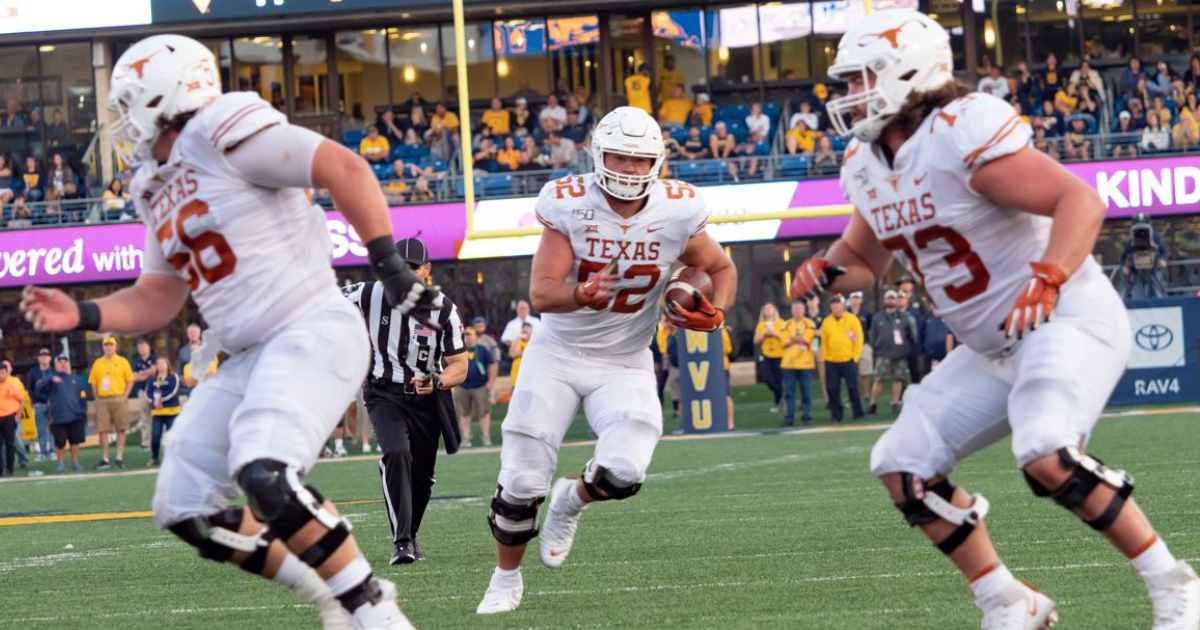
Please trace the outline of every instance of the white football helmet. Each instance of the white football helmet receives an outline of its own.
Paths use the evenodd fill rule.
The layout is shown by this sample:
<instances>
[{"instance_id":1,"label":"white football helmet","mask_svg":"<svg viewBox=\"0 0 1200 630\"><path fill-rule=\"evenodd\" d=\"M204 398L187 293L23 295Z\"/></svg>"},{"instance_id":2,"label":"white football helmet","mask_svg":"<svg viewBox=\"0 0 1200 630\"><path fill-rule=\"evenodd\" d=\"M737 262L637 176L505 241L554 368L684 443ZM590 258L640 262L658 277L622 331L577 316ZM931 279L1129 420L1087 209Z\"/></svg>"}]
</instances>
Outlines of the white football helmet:
<instances>
[{"instance_id":1,"label":"white football helmet","mask_svg":"<svg viewBox=\"0 0 1200 630\"><path fill-rule=\"evenodd\" d=\"M861 141L873 142L892 118L902 107L911 93L933 90L952 80L953 59L948 32L936 21L917 11L906 9L873 11L846 33L840 41L835 61L828 71L831 77L845 82L861 76L864 91L830 100L825 106L839 135L852 134ZM858 110L865 107L866 115L860 117Z\"/></svg>"},{"instance_id":2,"label":"white football helmet","mask_svg":"<svg viewBox=\"0 0 1200 630\"><path fill-rule=\"evenodd\" d=\"M133 165L152 159L152 148L160 133L160 121L167 121L179 114L197 110L221 95L222 89L216 61L211 51L199 42L184 36L169 34L148 37L131 46L116 63L111 78L107 107L117 115L117 120L110 128L109 135L123 159Z\"/></svg>"},{"instance_id":3,"label":"white football helmet","mask_svg":"<svg viewBox=\"0 0 1200 630\"><path fill-rule=\"evenodd\" d=\"M614 197L629 201L642 198L649 194L653 181L657 179L666 156L665 148L660 127L653 117L640 108L624 106L614 109L601 119L593 132L591 146L594 164L595 180L599 186ZM653 163L648 174L643 176L621 174L605 167L604 155L610 153L653 159Z\"/></svg>"}]
</instances>

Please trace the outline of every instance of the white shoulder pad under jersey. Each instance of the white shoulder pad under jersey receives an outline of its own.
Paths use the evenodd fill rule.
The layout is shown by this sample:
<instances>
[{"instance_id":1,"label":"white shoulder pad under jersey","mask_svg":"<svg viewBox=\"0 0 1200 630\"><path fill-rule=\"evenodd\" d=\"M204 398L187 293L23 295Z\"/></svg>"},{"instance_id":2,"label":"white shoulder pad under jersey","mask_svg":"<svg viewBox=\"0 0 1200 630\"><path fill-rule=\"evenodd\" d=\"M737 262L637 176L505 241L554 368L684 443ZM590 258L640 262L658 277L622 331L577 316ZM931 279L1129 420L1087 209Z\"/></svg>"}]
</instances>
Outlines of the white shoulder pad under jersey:
<instances>
[{"instance_id":1,"label":"white shoulder pad under jersey","mask_svg":"<svg viewBox=\"0 0 1200 630\"><path fill-rule=\"evenodd\" d=\"M705 230L709 214L700 190L679 180L659 180L654 182L643 209L627 219L617 215L592 174L552 180L541 191L534 209L541 224L562 234L570 241L574 258L568 281L583 281L615 260L619 279L610 305L604 310L582 309L571 313L545 314L534 333L534 342L554 343L589 351L614 355L627 355L646 349L657 325L659 299L672 266L685 251L689 240Z\"/></svg>"},{"instance_id":2,"label":"white shoulder pad under jersey","mask_svg":"<svg viewBox=\"0 0 1200 630\"><path fill-rule=\"evenodd\" d=\"M232 92L223 95L203 108L197 118L201 125L200 131L219 152L223 153L253 135L269 127L287 123L287 118L257 94L252 92Z\"/></svg>"},{"instance_id":3,"label":"white shoulder pad under jersey","mask_svg":"<svg viewBox=\"0 0 1200 630\"><path fill-rule=\"evenodd\" d=\"M944 132L940 134L948 144L947 149L953 151L967 172L973 173L986 163L1016 152L1028 146L1032 137L1032 130L1029 125L1024 123L1017 112L1008 102L986 93L975 93L954 101L934 115L927 125L933 133Z\"/></svg>"}]
</instances>

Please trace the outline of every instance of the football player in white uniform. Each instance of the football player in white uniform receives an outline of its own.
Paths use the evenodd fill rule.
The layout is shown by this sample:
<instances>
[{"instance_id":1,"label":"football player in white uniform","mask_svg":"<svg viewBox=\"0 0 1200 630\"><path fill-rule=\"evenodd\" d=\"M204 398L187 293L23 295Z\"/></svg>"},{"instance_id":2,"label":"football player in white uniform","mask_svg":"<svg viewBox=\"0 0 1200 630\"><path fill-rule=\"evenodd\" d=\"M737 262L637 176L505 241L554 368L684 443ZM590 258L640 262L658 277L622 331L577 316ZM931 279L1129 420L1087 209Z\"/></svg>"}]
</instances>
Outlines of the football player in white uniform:
<instances>
[{"instance_id":1,"label":"football player in white uniform","mask_svg":"<svg viewBox=\"0 0 1200 630\"><path fill-rule=\"evenodd\" d=\"M497 566L477 613L488 614L515 610L524 590L519 567L528 542L538 535L538 507L552 493L539 544L540 558L547 567L560 567L571 550L580 513L593 501L626 499L639 491L662 430L662 416L649 344L657 328L659 299L675 261L705 270L711 277L715 295L711 302L697 292L699 305L693 312L668 304L667 315L679 326L700 331L719 330L736 291L736 270L720 246L705 230L708 214L700 192L684 182L657 178L666 155L660 130L653 118L638 108L620 107L607 114L595 129L592 142L595 173L568 176L545 185L536 203L536 216L545 228L532 264L531 300L543 318L525 352L519 381L503 423L501 470L488 518L497 546ZM561 443L581 402L598 439L593 456L578 479L566 477L551 485Z\"/></svg>"},{"instance_id":2,"label":"football player in white uniform","mask_svg":"<svg viewBox=\"0 0 1200 630\"><path fill-rule=\"evenodd\" d=\"M909 524L920 528L969 580L987 629L1038 629L1057 621L1054 602L1015 578L997 556L984 525L988 501L953 485L947 477L958 461L1011 433L1013 453L1035 495L1051 498L1095 529L1131 560L1153 598L1155 630L1196 630L1200 625L1200 582L1189 566L1173 557L1130 495L1133 480L1083 451L1093 427L1127 362L1132 339L1124 305L1091 256L1106 206L1090 187L1030 145L1031 132L1009 104L990 95L970 92L953 81L949 36L934 20L912 10L887 10L872 13L843 36L830 75L849 83L848 94L827 104L838 131L855 135L846 151L840 178L844 192L856 209L849 226L824 256L803 262L792 288L793 296L814 295L825 289L848 292L869 287L888 269L895 255L925 286L943 320L963 343L933 373L905 393L902 415L875 445L870 463Z\"/></svg>"},{"instance_id":3,"label":"football player in white uniform","mask_svg":"<svg viewBox=\"0 0 1200 630\"><path fill-rule=\"evenodd\" d=\"M437 294L414 276L395 251L385 199L368 166L352 152L288 121L255 93L222 93L216 61L206 46L180 35L159 35L142 40L123 53L112 74L109 105L118 118L110 133L128 161L139 166L132 185L136 207L146 226L144 269L134 285L93 302L77 302L59 290L29 287L20 306L40 331L99 330L135 334L160 329L173 320L191 293L211 328L192 366L201 369L221 347L232 356L213 377L195 389L174 429L153 501L155 519L209 559L228 562L289 587L320 610L326 628L412 628L396 604L394 585L374 578L345 521L303 478L366 374L369 348L361 317L341 296L331 266L331 246L323 213L308 202L301 187L327 187L370 251L371 266L395 304L425 320ZM228 506L241 491L248 496L247 508ZM323 365L319 374L300 365Z\"/></svg>"}]
</instances>

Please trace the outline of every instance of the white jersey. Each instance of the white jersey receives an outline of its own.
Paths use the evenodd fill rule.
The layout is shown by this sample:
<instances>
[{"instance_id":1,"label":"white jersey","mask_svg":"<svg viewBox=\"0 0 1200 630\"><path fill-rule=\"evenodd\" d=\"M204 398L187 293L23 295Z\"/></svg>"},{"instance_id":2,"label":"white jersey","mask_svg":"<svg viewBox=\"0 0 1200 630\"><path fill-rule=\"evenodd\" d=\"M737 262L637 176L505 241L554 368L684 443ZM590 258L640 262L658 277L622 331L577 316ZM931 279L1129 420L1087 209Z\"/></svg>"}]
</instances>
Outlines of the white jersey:
<instances>
[{"instance_id":1,"label":"white jersey","mask_svg":"<svg viewBox=\"0 0 1200 630\"><path fill-rule=\"evenodd\" d=\"M1033 273L1028 264L1040 258L1046 249L1052 220L995 204L969 187L971 177L981 165L1029 146L1032 131L1009 104L989 94L973 93L934 111L902 146L890 167L877 145L852 141L846 151L841 176L842 190L884 246L896 254L899 261L922 282L947 326L963 343L982 355L995 356L1005 353L1017 340L1007 340L1000 329L1018 294ZM1102 273L1098 265L1089 257L1073 275L1067 287Z\"/></svg>"},{"instance_id":2,"label":"white jersey","mask_svg":"<svg viewBox=\"0 0 1200 630\"><path fill-rule=\"evenodd\" d=\"M192 295L212 331L231 352L259 343L327 297L340 295L331 265L332 250L323 212L310 203L300 188L265 188L246 181L226 160L226 151L267 128L288 123L285 116L252 92L227 93L199 110L181 132L166 164L146 163L139 168L132 183L135 206L147 227L144 273L178 274L190 284ZM279 160L281 156L263 155L262 160Z\"/></svg>"},{"instance_id":3,"label":"white jersey","mask_svg":"<svg viewBox=\"0 0 1200 630\"><path fill-rule=\"evenodd\" d=\"M567 348L613 356L633 354L647 349L655 332L659 316L658 304L671 267L685 251L689 239L705 230L708 214L702 195L691 185L675 180L654 180L644 208L627 220L612 211L608 200L592 174L569 176L544 185L536 204L537 219L547 228L558 231L569 239L574 253L574 263L568 281L583 281L616 259L618 279L610 305L601 311L587 308L568 313L545 313L539 326L535 327L532 343L551 343Z\"/></svg>"}]
</instances>

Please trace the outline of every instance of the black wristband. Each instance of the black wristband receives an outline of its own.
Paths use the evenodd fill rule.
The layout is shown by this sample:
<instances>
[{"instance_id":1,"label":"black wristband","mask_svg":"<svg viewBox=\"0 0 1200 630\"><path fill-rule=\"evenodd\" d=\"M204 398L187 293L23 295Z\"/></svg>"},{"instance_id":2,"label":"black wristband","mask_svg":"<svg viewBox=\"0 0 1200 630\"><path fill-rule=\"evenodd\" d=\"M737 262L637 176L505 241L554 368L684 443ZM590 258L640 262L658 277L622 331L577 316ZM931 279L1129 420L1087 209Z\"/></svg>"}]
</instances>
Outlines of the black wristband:
<instances>
[{"instance_id":1,"label":"black wristband","mask_svg":"<svg viewBox=\"0 0 1200 630\"><path fill-rule=\"evenodd\" d=\"M100 330L101 322L101 315L99 307L96 303L90 301L76 302L79 312L79 322L75 330L96 331Z\"/></svg>"},{"instance_id":2,"label":"black wristband","mask_svg":"<svg viewBox=\"0 0 1200 630\"><path fill-rule=\"evenodd\" d=\"M398 257L398 251L395 244L390 236L385 235L376 238L365 244L372 269L379 270L387 267L390 258L394 255Z\"/></svg>"}]
</instances>

